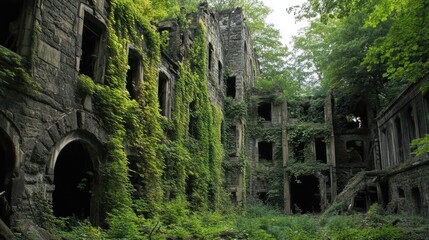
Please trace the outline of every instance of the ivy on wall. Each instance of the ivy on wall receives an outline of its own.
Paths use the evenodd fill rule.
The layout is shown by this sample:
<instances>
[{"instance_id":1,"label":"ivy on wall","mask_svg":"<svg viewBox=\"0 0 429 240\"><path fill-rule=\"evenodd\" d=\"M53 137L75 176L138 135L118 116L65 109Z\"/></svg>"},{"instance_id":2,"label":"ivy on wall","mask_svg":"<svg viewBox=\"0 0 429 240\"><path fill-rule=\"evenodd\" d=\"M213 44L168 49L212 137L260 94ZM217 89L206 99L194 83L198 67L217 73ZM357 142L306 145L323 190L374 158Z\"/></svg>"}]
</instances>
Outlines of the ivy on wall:
<instances>
[{"instance_id":1,"label":"ivy on wall","mask_svg":"<svg viewBox=\"0 0 429 240\"><path fill-rule=\"evenodd\" d=\"M108 50L109 57L105 85L96 84L88 77L81 75L79 79L79 87L82 93L93 96L95 106L109 131L108 158L101 171L103 177L104 195L111 235L117 237L138 236L138 226L146 216L155 217L164 206L163 200L174 201L181 199L190 202L179 206L203 210L209 207L217 208L222 204L223 198L222 175L223 147L221 143L221 126L223 118L221 107L210 103L207 86L206 33L204 23L200 21L194 32L193 43L189 46L189 53L179 64L179 77L175 82L173 115L170 120L160 115L159 110L157 82L160 57L161 36L150 23L151 19L137 8L135 2L130 0L114 0L111 4L108 26ZM128 68L126 48L131 43L142 56L144 70L144 80L135 87L137 94L136 100L131 100L126 88L126 75ZM124 143L136 154L128 159L125 152ZM129 174L133 175L133 183L130 182Z\"/></svg>"},{"instance_id":2,"label":"ivy on wall","mask_svg":"<svg viewBox=\"0 0 429 240\"><path fill-rule=\"evenodd\" d=\"M26 93L34 93L41 89L40 84L35 81L31 76L28 69L30 68L31 63L29 60L2 46L0 46L0 67L1 65L0 74L0 94L4 94L6 88L12 88L16 89L21 90Z\"/></svg>"},{"instance_id":3,"label":"ivy on wall","mask_svg":"<svg viewBox=\"0 0 429 240\"><path fill-rule=\"evenodd\" d=\"M326 163L322 163L314 159L314 154L311 148L311 144L315 139L316 137L323 138L326 143L329 143L329 138L332 130L323 124L307 123L301 123L287 126L288 139L289 147L289 157L287 166L285 170L288 172L289 176L293 176L297 177L301 175L306 175L315 174L322 171L329 169L329 165Z\"/></svg>"}]
</instances>

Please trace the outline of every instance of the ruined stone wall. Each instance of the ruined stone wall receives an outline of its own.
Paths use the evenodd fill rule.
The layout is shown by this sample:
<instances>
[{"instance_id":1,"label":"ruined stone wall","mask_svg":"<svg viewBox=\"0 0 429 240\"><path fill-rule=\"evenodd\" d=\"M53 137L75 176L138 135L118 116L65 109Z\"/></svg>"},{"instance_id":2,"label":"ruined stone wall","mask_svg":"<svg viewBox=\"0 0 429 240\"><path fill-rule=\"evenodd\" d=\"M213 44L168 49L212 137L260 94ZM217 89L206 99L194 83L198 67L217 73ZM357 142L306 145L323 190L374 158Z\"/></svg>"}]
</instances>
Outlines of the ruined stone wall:
<instances>
[{"instance_id":1,"label":"ruined stone wall","mask_svg":"<svg viewBox=\"0 0 429 240\"><path fill-rule=\"evenodd\" d=\"M97 5L91 7L87 2L75 1L49 1L26 1L23 6L29 14L25 20L27 28L32 30L33 49L27 54L35 54L30 60L34 62L31 71L32 78L40 85L40 91L23 90L13 86L8 87L0 98L1 105L0 120L3 131L10 133L10 138L14 139L15 151L14 158L15 166L10 188L11 194L9 199L15 213L14 219L29 216L30 208L26 199L37 192L49 196L53 190L53 168L55 164L55 155L70 141L81 141L88 145L101 146L106 140L103 128L95 115L83 107L83 100L77 93L77 79L81 54L81 43L84 11L92 15L95 14L102 27L106 19L108 4L103 1L97 1ZM30 55L23 55L24 59ZM102 74L100 74L100 81L102 81ZM88 105L90 110L90 99Z\"/></svg>"},{"instance_id":2,"label":"ruined stone wall","mask_svg":"<svg viewBox=\"0 0 429 240\"><path fill-rule=\"evenodd\" d=\"M419 165L415 168L392 175L388 177L389 193L390 202L387 207L389 211L402 214L411 215L422 215L428 217L429 215L429 165L427 163L423 165Z\"/></svg>"},{"instance_id":3,"label":"ruined stone wall","mask_svg":"<svg viewBox=\"0 0 429 240\"><path fill-rule=\"evenodd\" d=\"M411 141L416 138L422 137L429 132L429 122L427 118L429 114L429 99L427 95L422 95L419 89L420 84L412 84L403 92L383 111L379 115L377 120L379 137L380 141L379 144L381 152L381 162L377 164L382 169L399 166L401 164L408 161L417 160L412 154L412 150L410 146Z\"/></svg>"},{"instance_id":4,"label":"ruined stone wall","mask_svg":"<svg viewBox=\"0 0 429 240\"><path fill-rule=\"evenodd\" d=\"M236 9L221 11L219 14L219 24L225 53L224 54L226 69L228 76L236 76L237 80L236 85L236 99L242 100L246 98L245 94L249 93L254 84L255 76L254 72L259 73L257 62L253 51L250 33L246 25L245 26L244 16L241 8L236 8Z\"/></svg>"},{"instance_id":5,"label":"ruined stone wall","mask_svg":"<svg viewBox=\"0 0 429 240\"><path fill-rule=\"evenodd\" d=\"M429 112L429 105L428 96L421 93L420 88L421 82L409 86L387 107L378 115L377 121L379 138L380 158L376 164L377 168L382 170L391 169L385 178L388 185L388 199L388 210L398 213L429 216L429 188L428 181L429 171L427 155L417 157L412 154L412 150L410 146L411 141L416 138L422 137L429 132L429 122L427 119Z\"/></svg>"}]
</instances>

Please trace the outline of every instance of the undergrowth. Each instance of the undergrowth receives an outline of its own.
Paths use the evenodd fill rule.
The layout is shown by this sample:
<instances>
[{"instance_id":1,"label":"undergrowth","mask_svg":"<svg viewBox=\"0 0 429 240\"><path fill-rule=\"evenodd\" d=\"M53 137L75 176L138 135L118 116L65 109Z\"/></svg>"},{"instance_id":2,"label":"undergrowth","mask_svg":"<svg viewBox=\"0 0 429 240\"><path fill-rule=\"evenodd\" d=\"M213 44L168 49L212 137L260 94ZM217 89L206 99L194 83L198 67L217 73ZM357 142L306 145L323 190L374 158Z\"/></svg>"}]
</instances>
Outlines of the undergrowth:
<instances>
[{"instance_id":1,"label":"undergrowth","mask_svg":"<svg viewBox=\"0 0 429 240\"><path fill-rule=\"evenodd\" d=\"M183 199L177 199L164 204L159 218L148 220L141 219L137 231L140 235L136 235L131 239L259 239L293 239L300 240L304 239L341 240L358 239L385 240L412 240L427 239L429 233L428 220L420 217L397 215L387 215L378 205L374 205L365 213L355 213L347 215L284 215L278 210L260 203L256 202L239 209L230 206L228 213L201 211L203 212L192 212L188 210L187 201ZM68 226L68 230L56 231L56 234L66 239L123 239L116 237L110 232L100 228L93 227L86 221L73 221L73 219L64 219L60 226Z\"/></svg>"}]
</instances>

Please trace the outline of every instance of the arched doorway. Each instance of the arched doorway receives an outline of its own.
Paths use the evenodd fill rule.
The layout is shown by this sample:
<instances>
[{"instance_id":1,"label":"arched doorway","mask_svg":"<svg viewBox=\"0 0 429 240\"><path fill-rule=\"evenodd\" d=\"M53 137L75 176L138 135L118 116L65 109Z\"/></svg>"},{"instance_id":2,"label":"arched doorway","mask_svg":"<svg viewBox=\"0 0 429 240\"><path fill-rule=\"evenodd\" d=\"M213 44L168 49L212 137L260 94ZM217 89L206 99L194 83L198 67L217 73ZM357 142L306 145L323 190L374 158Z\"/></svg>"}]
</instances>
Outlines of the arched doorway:
<instances>
[{"instance_id":1,"label":"arched doorway","mask_svg":"<svg viewBox=\"0 0 429 240\"><path fill-rule=\"evenodd\" d=\"M94 167L90 149L86 143L78 140L69 143L63 147L56 158L54 172L54 181L55 189L52 196L53 200L53 208L55 216L64 217L69 217L73 216L82 219L90 217L91 209L91 200L94 187Z\"/></svg>"},{"instance_id":2,"label":"arched doorway","mask_svg":"<svg viewBox=\"0 0 429 240\"><path fill-rule=\"evenodd\" d=\"M15 154L14 145L12 141L8 135L4 130L0 129L0 219L7 224L9 224L10 209L9 205L11 201L11 181L13 173L15 162Z\"/></svg>"}]
</instances>

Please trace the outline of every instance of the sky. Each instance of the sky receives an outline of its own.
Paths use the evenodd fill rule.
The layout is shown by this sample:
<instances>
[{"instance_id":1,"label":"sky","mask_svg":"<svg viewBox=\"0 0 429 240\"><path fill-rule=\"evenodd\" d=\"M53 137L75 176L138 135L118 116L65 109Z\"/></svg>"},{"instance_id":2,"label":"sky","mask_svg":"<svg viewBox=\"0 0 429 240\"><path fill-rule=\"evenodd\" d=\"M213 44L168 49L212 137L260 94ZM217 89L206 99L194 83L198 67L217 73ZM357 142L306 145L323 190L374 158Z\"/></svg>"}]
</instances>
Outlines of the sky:
<instances>
[{"instance_id":1,"label":"sky","mask_svg":"<svg viewBox=\"0 0 429 240\"><path fill-rule=\"evenodd\" d=\"M262 0L263 3L272 9L273 12L267 17L267 22L273 24L276 29L280 30L280 34L282 35L282 42L288 45L290 49L292 45L292 36L297 35L299 29L307 25L307 23L302 21L300 22L296 22L293 13L288 14L285 9L295 5L299 5L308 0Z\"/></svg>"}]
</instances>

